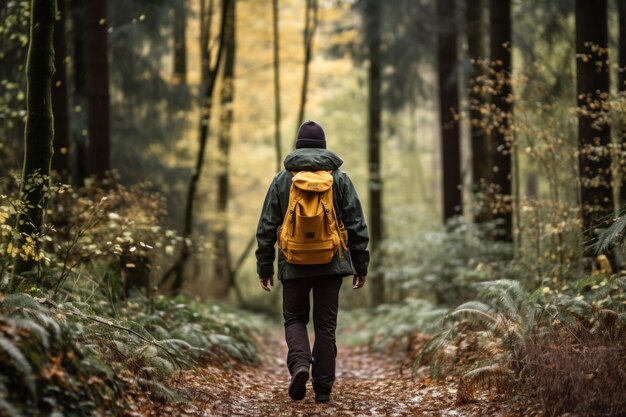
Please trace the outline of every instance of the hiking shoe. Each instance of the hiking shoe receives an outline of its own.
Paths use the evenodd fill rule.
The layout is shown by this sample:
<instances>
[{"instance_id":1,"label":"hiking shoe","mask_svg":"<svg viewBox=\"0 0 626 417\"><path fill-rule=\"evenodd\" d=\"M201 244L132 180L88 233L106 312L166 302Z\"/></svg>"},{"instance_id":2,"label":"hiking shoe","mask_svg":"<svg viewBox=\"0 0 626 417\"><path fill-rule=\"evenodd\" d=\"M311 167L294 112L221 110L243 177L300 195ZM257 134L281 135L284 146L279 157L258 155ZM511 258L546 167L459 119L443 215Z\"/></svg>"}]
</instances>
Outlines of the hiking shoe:
<instances>
[{"instance_id":1,"label":"hiking shoe","mask_svg":"<svg viewBox=\"0 0 626 417\"><path fill-rule=\"evenodd\" d=\"M306 392L306 384L308 380L309 376L309 372L308 367L301 367L296 369L292 377L291 382L289 388L289 396L294 400L301 400L305 398Z\"/></svg>"},{"instance_id":2,"label":"hiking shoe","mask_svg":"<svg viewBox=\"0 0 626 417\"><path fill-rule=\"evenodd\" d=\"M330 394L316 394L315 398L315 402L318 403L328 403L331 401L331 397Z\"/></svg>"}]
</instances>

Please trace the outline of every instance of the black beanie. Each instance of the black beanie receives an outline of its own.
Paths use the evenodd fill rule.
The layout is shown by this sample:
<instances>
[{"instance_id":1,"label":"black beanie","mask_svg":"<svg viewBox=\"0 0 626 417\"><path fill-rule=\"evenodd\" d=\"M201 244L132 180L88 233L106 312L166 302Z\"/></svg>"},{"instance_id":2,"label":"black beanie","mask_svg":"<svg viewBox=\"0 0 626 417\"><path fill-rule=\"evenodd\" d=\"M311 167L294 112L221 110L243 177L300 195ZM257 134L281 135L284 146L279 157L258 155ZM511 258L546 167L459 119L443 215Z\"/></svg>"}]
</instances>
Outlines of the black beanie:
<instances>
[{"instance_id":1,"label":"black beanie","mask_svg":"<svg viewBox=\"0 0 626 417\"><path fill-rule=\"evenodd\" d=\"M324 130L320 125L313 121L305 121L300 127L297 134L296 145L296 149L305 148L319 148L326 149L326 142Z\"/></svg>"}]
</instances>

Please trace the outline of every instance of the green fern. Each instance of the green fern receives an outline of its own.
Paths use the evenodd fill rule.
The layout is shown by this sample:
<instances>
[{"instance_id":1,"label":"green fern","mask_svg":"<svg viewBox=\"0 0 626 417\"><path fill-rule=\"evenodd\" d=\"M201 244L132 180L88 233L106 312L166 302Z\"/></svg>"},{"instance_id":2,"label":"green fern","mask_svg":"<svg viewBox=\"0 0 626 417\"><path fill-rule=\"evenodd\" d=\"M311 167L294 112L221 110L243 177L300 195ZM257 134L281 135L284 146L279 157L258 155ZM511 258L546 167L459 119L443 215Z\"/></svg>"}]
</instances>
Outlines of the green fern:
<instances>
[{"instance_id":1,"label":"green fern","mask_svg":"<svg viewBox=\"0 0 626 417\"><path fill-rule=\"evenodd\" d=\"M9 417L23 417L23 415L10 403L5 399L1 397L0 398L0 415L5 415Z\"/></svg>"},{"instance_id":2,"label":"green fern","mask_svg":"<svg viewBox=\"0 0 626 417\"><path fill-rule=\"evenodd\" d=\"M25 330L31 333L36 335L39 339L44 348L47 349L50 347L49 334L47 330L35 321L27 319L17 317L15 318L10 318L7 322L14 327Z\"/></svg>"},{"instance_id":3,"label":"green fern","mask_svg":"<svg viewBox=\"0 0 626 417\"><path fill-rule=\"evenodd\" d=\"M594 246L596 253L604 253L612 247L617 246L623 247L625 243L626 221L626 215L622 215L615 220L612 225L600 232L597 241Z\"/></svg>"},{"instance_id":4,"label":"green fern","mask_svg":"<svg viewBox=\"0 0 626 417\"><path fill-rule=\"evenodd\" d=\"M179 403L185 401L183 397L163 385L163 384L153 380L149 380L144 378L138 378L137 381L138 385L149 391L153 395L162 400L170 402Z\"/></svg>"},{"instance_id":5,"label":"green fern","mask_svg":"<svg viewBox=\"0 0 626 417\"><path fill-rule=\"evenodd\" d=\"M0 336L0 350L4 351L9 357L17 372L20 374L32 396L36 396L36 386L31 365L17 346L11 341L4 336Z\"/></svg>"}]
</instances>

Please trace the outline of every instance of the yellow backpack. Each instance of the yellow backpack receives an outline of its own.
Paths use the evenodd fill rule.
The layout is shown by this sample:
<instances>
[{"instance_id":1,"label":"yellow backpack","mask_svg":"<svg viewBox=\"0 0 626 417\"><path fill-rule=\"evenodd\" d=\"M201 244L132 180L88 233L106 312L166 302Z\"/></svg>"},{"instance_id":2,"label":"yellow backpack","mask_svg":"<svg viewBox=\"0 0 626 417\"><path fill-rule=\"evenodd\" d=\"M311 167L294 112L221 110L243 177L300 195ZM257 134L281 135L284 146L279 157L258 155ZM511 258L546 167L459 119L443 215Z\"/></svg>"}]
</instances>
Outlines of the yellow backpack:
<instances>
[{"instance_id":1,"label":"yellow backpack","mask_svg":"<svg viewBox=\"0 0 626 417\"><path fill-rule=\"evenodd\" d=\"M285 256L288 263L303 265L328 264L338 250L343 258L343 251L347 249L347 232L341 222L337 218L333 203L333 195L332 190L333 178L330 171L302 171L293 173L292 184L290 190L288 207L283 223L278 230L278 244Z\"/></svg>"}]
</instances>

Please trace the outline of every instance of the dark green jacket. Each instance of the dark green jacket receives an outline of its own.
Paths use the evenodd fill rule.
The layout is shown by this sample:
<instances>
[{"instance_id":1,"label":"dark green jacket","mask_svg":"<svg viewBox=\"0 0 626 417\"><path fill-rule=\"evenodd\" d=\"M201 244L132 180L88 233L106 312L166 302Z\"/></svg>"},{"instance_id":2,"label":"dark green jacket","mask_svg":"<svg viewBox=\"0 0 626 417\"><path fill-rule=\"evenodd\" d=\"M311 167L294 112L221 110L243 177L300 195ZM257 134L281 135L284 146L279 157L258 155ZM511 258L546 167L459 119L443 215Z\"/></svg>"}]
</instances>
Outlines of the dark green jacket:
<instances>
[{"instance_id":1,"label":"dark green jacket","mask_svg":"<svg viewBox=\"0 0 626 417\"><path fill-rule=\"evenodd\" d=\"M315 276L346 276L356 274L366 275L369 261L369 254L367 247L369 240L367 228L361 205L356 191L348 175L339 169L343 162L339 156L325 149L304 148L296 150L285 158L284 164L285 168L275 176L266 196L259 221L256 235L258 247L256 251L257 269L259 277L268 277L274 274L275 245L277 238L277 230L283 221L287 208L292 177L291 171L333 170L333 195L335 209L339 219L342 220L348 232L348 250L342 259L337 252L330 263L322 265L296 265L287 263L282 251L278 250L278 278L282 280Z\"/></svg>"}]
</instances>

